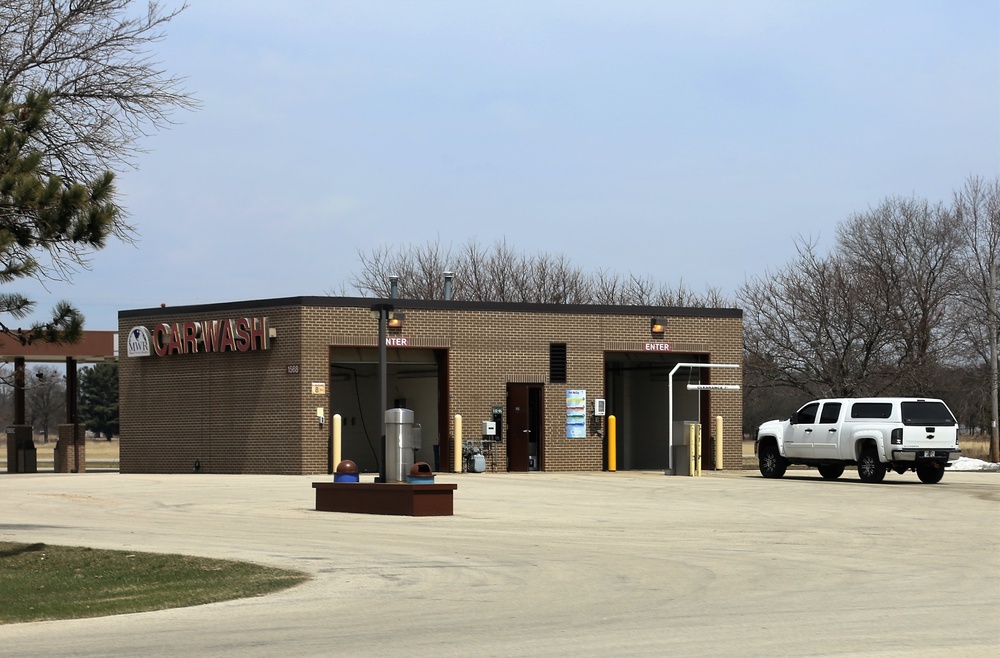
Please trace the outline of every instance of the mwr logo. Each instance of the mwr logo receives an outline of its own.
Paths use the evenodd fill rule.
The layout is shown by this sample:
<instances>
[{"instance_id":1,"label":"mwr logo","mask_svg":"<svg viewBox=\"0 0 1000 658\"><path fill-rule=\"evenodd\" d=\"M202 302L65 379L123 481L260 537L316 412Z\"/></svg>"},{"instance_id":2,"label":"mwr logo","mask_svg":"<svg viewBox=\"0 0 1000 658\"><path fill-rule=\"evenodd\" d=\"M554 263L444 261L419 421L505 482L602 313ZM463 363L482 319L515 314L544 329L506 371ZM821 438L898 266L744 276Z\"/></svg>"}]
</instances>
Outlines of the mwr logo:
<instances>
[{"instance_id":1,"label":"mwr logo","mask_svg":"<svg viewBox=\"0 0 1000 658\"><path fill-rule=\"evenodd\" d=\"M143 326L134 327L129 331L127 343L127 355L131 357L151 356L151 336L149 330Z\"/></svg>"}]
</instances>

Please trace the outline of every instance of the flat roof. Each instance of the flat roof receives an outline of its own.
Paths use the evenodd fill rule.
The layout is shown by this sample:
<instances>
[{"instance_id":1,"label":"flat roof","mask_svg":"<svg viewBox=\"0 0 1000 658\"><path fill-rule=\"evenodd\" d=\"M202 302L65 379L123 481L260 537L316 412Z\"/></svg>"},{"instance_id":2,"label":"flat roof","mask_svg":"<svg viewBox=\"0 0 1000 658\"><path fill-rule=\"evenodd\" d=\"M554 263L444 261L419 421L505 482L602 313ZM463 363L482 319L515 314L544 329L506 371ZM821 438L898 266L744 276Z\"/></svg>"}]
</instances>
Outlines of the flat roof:
<instances>
[{"instance_id":1,"label":"flat roof","mask_svg":"<svg viewBox=\"0 0 1000 658\"><path fill-rule=\"evenodd\" d=\"M197 305L169 306L118 311L119 319L138 318L168 314L173 315L242 310L240 309L298 306L305 307L333 308L338 307L367 308L375 305L388 304L398 309L513 312L598 315L660 315L668 317L706 317L743 319L743 309L729 308L610 305L532 303L460 301L318 296L300 296Z\"/></svg>"}]
</instances>

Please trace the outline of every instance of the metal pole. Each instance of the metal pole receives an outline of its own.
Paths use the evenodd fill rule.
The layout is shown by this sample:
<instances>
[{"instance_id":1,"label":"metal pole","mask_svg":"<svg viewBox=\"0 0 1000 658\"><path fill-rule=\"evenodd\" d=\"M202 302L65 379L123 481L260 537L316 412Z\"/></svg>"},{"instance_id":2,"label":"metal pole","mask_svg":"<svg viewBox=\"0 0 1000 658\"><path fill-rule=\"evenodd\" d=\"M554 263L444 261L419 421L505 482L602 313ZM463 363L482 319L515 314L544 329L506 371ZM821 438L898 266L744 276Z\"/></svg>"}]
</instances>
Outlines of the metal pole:
<instances>
[{"instance_id":1,"label":"metal pole","mask_svg":"<svg viewBox=\"0 0 1000 658\"><path fill-rule=\"evenodd\" d=\"M14 362L14 425L26 425L25 381L25 357L15 357Z\"/></svg>"},{"instance_id":2,"label":"metal pole","mask_svg":"<svg viewBox=\"0 0 1000 658\"><path fill-rule=\"evenodd\" d=\"M1000 354L998 354L998 321L1000 321L1000 309L997 302L997 274L998 264L992 263L990 269L989 304L989 320L987 324L990 334L991 374L991 436L990 457L991 461L996 462L1000 461L1000 428L998 428L998 417L1000 417L1000 406L998 386L998 364L1000 364Z\"/></svg>"},{"instance_id":3,"label":"metal pole","mask_svg":"<svg viewBox=\"0 0 1000 658\"><path fill-rule=\"evenodd\" d=\"M387 441L385 415L387 403L387 350L386 346L387 330L387 323L389 306L382 303L379 307L379 325L378 329L379 353L380 408L381 426L381 454L379 476L379 482L388 482L386 461L387 451Z\"/></svg>"},{"instance_id":4,"label":"metal pole","mask_svg":"<svg viewBox=\"0 0 1000 658\"><path fill-rule=\"evenodd\" d=\"M66 357L67 421L72 424L72 442L74 453L73 473L80 473L85 465L81 463L80 429L78 413L78 407L79 393L76 360L72 357Z\"/></svg>"}]
</instances>

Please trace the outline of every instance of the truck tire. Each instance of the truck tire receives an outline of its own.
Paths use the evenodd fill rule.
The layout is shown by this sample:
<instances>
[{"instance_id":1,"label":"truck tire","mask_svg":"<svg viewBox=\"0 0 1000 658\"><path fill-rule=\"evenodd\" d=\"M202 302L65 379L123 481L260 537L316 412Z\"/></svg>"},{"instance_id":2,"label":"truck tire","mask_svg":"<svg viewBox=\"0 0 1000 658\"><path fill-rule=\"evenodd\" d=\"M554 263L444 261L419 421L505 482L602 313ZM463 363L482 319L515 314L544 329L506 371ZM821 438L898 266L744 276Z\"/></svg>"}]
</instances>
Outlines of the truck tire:
<instances>
[{"instance_id":1,"label":"truck tire","mask_svg":"<svg viewBox=\"0 0 1000 658\"><path fill-rule=\"evenodd\" d=\"M783 476L787 468L787 461L781 455L774 443L767 443L759 449L759 469L762 476L766 478L779 478Z\"/></svg>"},{"instance_id":2,"label":"truck tire","mask_svg":"<svg viewBox=\"0 0 1000 658\"><path fill-rule=\"evenodd\" d=\"M943 478L944 468L942 464L934 462L923 462L916 465L916 473L921 482L928 484L934 484L939 482Z\"/></svg>"},{"instance_id":3,"label":"truck tire","mask_svg":"<svg viewBox=\"0 0 1000 658\"><path fill-rule=\"evenodd\" d=\"M843 473L845 469L844 465L840 464L826 464L818 466L819 472L824 479L833 480L838 479Z\"/></svg>"},{"instance_id":4,"label":"truck tire","mask_svg":"<svg viewBox=\"0 0 1000 658\"><path fill-rule=\"evenodd\" d=\"M886 472L886 466L879 461L878 454L875 448L865 448L861 453L859 458L857 467L860 480L866 483L879 483L884 479Z\"/></svg>"}]
</instances>

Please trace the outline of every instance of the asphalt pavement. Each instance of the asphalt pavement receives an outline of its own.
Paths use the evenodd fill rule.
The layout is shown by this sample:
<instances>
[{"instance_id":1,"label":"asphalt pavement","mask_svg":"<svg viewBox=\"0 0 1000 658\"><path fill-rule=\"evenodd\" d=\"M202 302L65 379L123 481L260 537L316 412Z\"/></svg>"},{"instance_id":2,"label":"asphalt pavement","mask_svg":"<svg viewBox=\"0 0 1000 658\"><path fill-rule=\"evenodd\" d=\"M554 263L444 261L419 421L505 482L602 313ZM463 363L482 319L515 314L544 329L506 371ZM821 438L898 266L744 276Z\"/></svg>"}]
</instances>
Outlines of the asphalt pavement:
<instances>
[{"instance_id":1,"label":"asphalt pavement","mask_svg":"<svg viewBox=\"0 0 1000 658\"><path fill-rule=\"evenodd\" d=\"M313 577L303 585L272 595L187 608L111 617L0 626L0 655L8 656L476 656L1000 656L1000 473L949 472L938 485L922 485L914 474L888 475L884 484L862 485L851 471L836 483L822 480L815 471L795 471L776 481L748 471L673 478L654 472L437 475L437 482L457 482L453 516L420 518L315 512L313 483L328 477L271 476L71 474L0 474L0 540L177 553L245 560L308 571Z\"/></svg>"}]
</instances>

